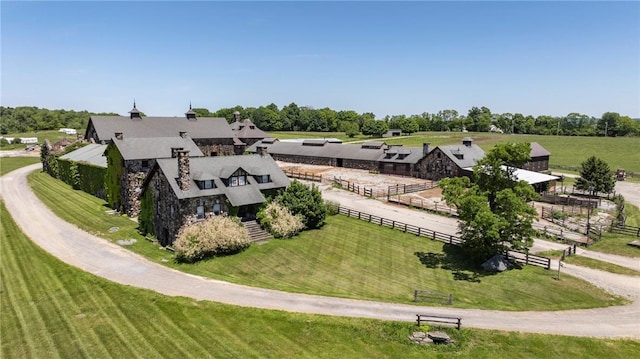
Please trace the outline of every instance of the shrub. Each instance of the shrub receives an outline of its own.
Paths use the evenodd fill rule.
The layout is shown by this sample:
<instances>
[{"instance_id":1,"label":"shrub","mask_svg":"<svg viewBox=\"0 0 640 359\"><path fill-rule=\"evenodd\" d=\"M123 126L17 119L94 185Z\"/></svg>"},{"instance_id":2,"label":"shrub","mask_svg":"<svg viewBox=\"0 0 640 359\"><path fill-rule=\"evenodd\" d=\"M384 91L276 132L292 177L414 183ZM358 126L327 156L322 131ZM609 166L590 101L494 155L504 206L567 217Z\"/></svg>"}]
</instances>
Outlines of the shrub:
<instances>
[{"instance_id":1,"label":"shrub","mask_svg":"<svg viewBox=\"0 0 640 359\"><path fill-rule=\"evenodd\" d=\"M277 202L271 202L257 214L257 218L261 225L276 238L290 238L296 234L304 228L303 219L301 215L294 215L284 206Z\"/></svg>"},{"instance_id":2,"label":"shrub","mask_svg":"<svg viewBox=\"0 0 640 359\"><path fill-rule=\"evenodd\" d=\"M182 228L179 233L174 245L177 260L185 262L194 262L208 257L231 254L239 252L246 248L250 245L248 231L239 223L228 217L215 216Z\"/></svg>"},{"instance_id":3,"label":"shrub","mask_svg":"<svg viewBox=\"0 0 640 359\"><path fill-rule=\"evenodd\" d=\"M303 216L303 221L305 228L312 229L323 227L325 221L326 211L320 190L315 186L309 187L298 181L294 180L287 188L284 192L279 195L275 200L290 210L292 214Z\"/></svg>"},{"instance_id":4,"label":"shrub","mask_svg":"<svg viewBox=\"0 0 640 359\"><path fill-rule=\"evenodd\" d=\"M337 201L325 200L325 205L326 213L329 215L337 215L339 212L340 205Z\"/></svg>"}]
</instances>

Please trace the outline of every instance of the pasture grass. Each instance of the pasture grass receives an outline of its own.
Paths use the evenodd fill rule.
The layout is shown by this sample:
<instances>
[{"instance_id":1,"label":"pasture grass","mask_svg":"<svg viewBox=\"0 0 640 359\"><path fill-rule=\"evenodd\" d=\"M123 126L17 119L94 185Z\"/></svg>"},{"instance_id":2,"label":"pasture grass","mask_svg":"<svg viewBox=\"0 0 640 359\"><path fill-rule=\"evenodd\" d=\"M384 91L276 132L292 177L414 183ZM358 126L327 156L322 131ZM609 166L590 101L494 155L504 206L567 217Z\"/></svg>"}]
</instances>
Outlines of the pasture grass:
<instances>
[{"instance_id":1,"label":"pasture grass","mask_svg":"<svg viewBox=\"0 0 640 359\"><path fill-rule=\"evenodd\" d=\"M550 357L611 358L631 358L640 356L640 341L627 339L597 339L463 328L459 331L449 328L443 329L456 341L453 345L419 346L409 343L408 337L417 327L412 323L301 314L239 307L180 297L165 296L146 290L116 284L70 266L49 255L26 238L7 213L4 204L0 201L1 226L0 267L0 358L97 358L101 357L258 358L400 358L447 357L470 358L497 357L531 358Z\"/></svg>"},{"instance_id":2,"label":"pasture grass","mask_svg":"<svg viewBox=\"0 0 640 359\"><path fill-rule=\"evenodd\" d=\"M2 135L5 137L13 137L17 138L22 137L38 137L38 144L42 145L45 141L47 139L53 143L63 138L68 138L74 140L76 139L76 135L67 135L56 130L47 130L43 131L35 131ZM29 144L1 144L0 147L3 150L21 149L26 147Z\"/></svg>"},{"instance_id":3,"label":"pasture grass","mask_svg":"<svg viewBox=\"0 0 640 359\"><path fill-rule=\"evenodd\" d=\"M617 274L636 276L640 276L640 271L638 271L611 263L591 258L578 255L572 255L565 258L564 262L580 266L604 271ZM563 252L560 250L553 250L536 253L538 255L549 257L555 259L561 258Z\"/></svg>"},{"instance_id":4,"label":"pasture grass","mask_svg":"<svg viewBox=\"0 0 640 359\"><path fill-rule=\"evenodd\" d=\"M0 176L19 168L40 162L40 157L0 157Z\"/></svg>"},{"instance_id":5,"label":"pasture grass","mask_svg":"<svg viewBox=\"0 0 640 359\"><path fill-rule=\"evenodd\" d=\"M626 204L625 202L624 212L626 216L626 224L630 226L640 227L640 209L636 206L632 205L627 202Z\"/></svg>"},{"instance_id":6,"label":"pasture grass","mask_svg":"<svg viewBox=\"0 0 640 359\"><path fill-rule=\"evenodd\" d=\"M629 257L640 257L640 249L627 245L627 243L638 239L638 237L621 234L607 232L603 232L601 239L588 247L589 250L597 251L605 253L614 254Z\"/></svg>"},{"instance_id":7,"label":"pasture grass","mask_svg":"<svg viewBox=\"0 0 640 359\"><path fill-rule=\"evenodd\" d=\"M319 230L306 231L290 240L274 240L262 245L254 244L244 252L231 256L214 258L193 264L175 263L172 254L145 240L136 232L137 224L123 216L108 215L103 201L80 191L74 191L67 185L43 173L33 172L29 177L30 183L41 200L63 219L85 230L112 241L133 238L138 242L127 247L158 263L190 273L247 285L303 293L411 304L414 289L428 289L454 294L454 307L511 310L556 310L600 307L626 303L625 299L613 296L579 279L570 277L556 282L553 271L531 266L494 275L475 271L467 266L459 248L343 216L330 216L325 227ZM119 227L119 232L109 233L110 227Z\"/></svg>"}]
</instances>

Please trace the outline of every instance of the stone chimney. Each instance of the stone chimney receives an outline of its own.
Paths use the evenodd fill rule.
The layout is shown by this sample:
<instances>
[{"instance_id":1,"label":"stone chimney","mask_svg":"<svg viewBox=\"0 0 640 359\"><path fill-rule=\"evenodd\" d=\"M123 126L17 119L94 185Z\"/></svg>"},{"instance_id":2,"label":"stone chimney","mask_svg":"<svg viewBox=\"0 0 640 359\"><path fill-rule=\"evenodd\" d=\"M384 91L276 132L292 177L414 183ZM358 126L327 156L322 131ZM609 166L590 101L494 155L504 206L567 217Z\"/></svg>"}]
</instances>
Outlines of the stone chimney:
<instances>
[{"instance_id":1,"label":"stone chimney","mask_svg":"<svg viewBox=\"0 0 640 359\"><path fill-rule=\"evenodd\" d=\"M185 131L181 131L180 130L179 135L182 138L186 138L188 135L189 134Z\"/></svg>"},{"instance_id":2,"label":"stone chimney","mask_svg":"<svg viewBox=\"0 0 640 359\"><path fill-rule=\"evenodd\" d=\"M430 143L423 143L423 156L425 156L429 153L430 149Z\"/></svg>"},{"instance_id":3,"label":"stone chimney","mask_svg":"<svg viewBox=\"0 0 640 359\"><path fill-rule=\"evenodd\" d=\"M121 132L115 132L115 138L119 140L123 140L123 133Z\"/></svg>"},{"instance_id":4,"label":"stone chimney","mask_svg":"<svg viewBox=\"0 0 640 359\"><path fill-rule=\"evenodd\" d=\"M178 162L178 183L179 187L182 191L186 191L190 189L190 180L191 182L190 173L189 150L185 150L179 149L181 150L176 150Z\"/></svg>"},{"instance_id":5,"label":"stone chimney","mask_svg":"<svg viewBox=\"0 0 640 359\"><path fill-rule=\"evenodd\" d=\"M240 122L240 112L238 111L236 111L233 113L234 121L239 122Z\"/></svg>"},{"instance_id":6,"label":"stone chimney","mask_svg":"<svg viewBox=\"0 0 640 359\"><path fill-rule=\"evenodd\" d=\"M473 142L472 138L466 137L462 139L462 144L467 147L471 147Z\"/></svg>"}]
</instances>

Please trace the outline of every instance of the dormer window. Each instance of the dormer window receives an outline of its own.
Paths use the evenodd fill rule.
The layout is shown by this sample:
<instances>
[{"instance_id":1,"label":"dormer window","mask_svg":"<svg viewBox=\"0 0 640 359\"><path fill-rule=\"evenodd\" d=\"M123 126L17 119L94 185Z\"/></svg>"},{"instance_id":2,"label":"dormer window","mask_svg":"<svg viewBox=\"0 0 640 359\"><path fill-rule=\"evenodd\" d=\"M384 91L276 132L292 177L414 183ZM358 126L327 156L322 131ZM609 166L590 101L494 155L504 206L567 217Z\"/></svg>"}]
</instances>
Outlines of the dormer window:
<instances>
[{"instance_id":1,"label":"dormer window","mask_svg":"<svg viewBox=\"0 0 640 359\"><path fill-rule=\"evenodd\" d=\"M254 177L258 183L269 183L271 182L270 175L266 174L267 175L260 175L254 176Z\"/></svg>"},{"instance_id":2,"label":"dormer window","mask_svg":"<svg viewBox=\"0 0 640 359\"><path fill-rule=\"evenodd\" d=\"M213 180L202 180L200 181L196 181L196 182L198 186L201 190L210 189L216 188L215 184Z\"/></svg>"},{"instance_id":3,"label":"dormer window","mask_svg":"<svg viewBox=\"0 0 640 359\"><path fill-rule=\"evenodd\" d=\"M228 186L232 187L239 186L243 186L247 184L247 174L244 170L240 169L239 168L228 180Z\"/></svg>"}]
</instances>

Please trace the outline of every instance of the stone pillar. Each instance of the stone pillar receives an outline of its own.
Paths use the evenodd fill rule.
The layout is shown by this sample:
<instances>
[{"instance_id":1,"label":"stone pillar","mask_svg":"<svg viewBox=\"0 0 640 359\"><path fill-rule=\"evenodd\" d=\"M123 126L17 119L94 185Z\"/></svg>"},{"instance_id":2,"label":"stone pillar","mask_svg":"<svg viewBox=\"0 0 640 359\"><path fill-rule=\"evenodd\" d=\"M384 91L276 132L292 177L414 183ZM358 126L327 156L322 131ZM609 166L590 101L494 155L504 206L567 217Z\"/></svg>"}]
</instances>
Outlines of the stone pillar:
<instances>
[{"instance_id":1,"label":"stone pillar","mask_svg":"<svg viewBox=\"0 0 640 359\"><path fill-rule=\"evenodd\" d=\"M179 187L182 191L186 191L190 189L190 171L189 154L189 150L177 150L178 168L178 181Z\"/></svg>"}]
</instances>

